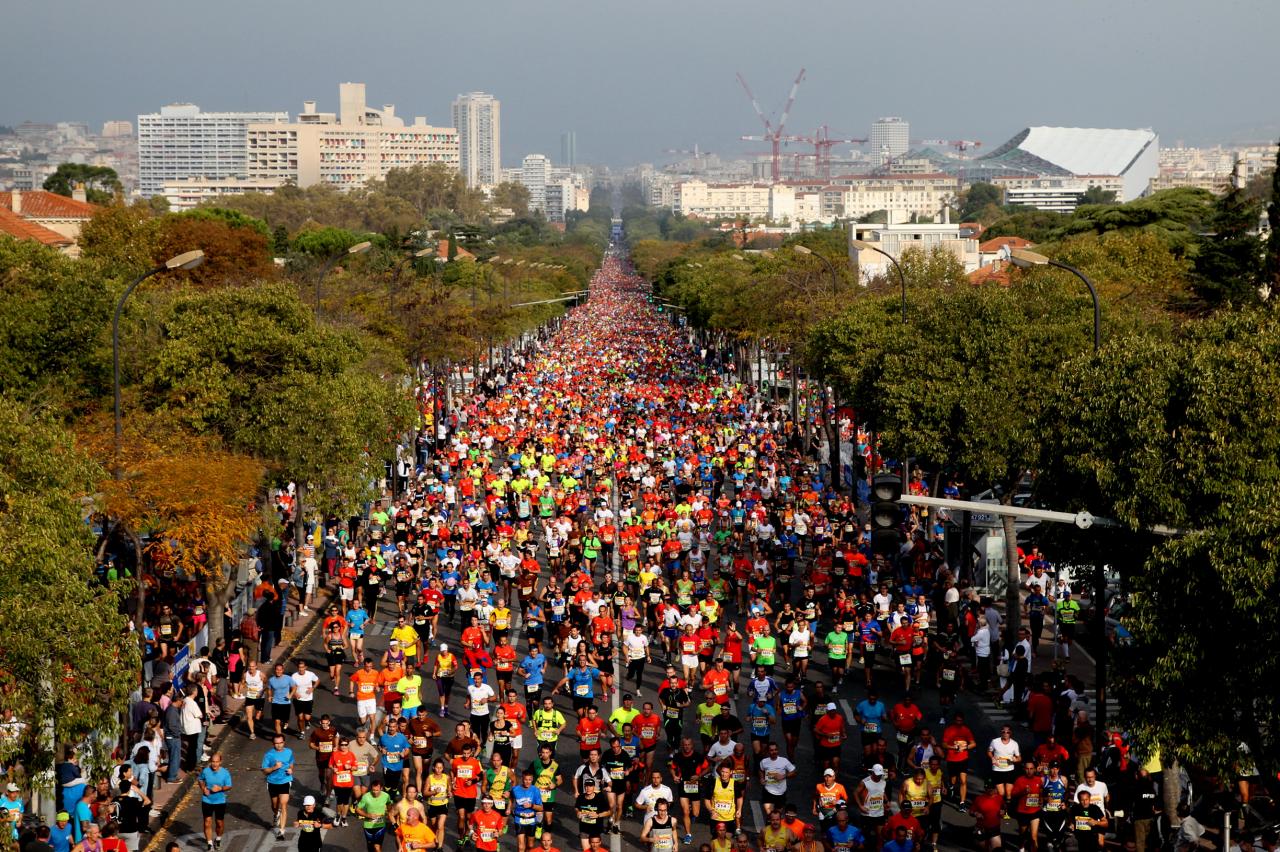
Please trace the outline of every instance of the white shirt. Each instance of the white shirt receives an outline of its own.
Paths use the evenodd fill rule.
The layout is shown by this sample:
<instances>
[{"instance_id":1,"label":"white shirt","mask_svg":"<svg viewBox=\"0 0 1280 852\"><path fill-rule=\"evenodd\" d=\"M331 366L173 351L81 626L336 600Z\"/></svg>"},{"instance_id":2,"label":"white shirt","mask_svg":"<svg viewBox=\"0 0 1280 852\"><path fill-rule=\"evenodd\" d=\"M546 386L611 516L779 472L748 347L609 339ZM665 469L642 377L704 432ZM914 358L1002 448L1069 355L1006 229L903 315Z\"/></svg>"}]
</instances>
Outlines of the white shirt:
<instances>
[{"instance_id":1,"label":"white shirt","mask_svg":"<svg viewBox=\"0 0 1280 852\"><path fill-rule=\"evenodd\" d=\"M726 743L721 743L718 739L707 750L706 756L709 761L716 762L732 757L736 746L735 742L731 740Z\"/></svg>"},{"instance_id":2,"label":"white shirt","mask_svg":"<svg viewBox=\"0 0 1280 852\"><path fill-rule=\"evenodd\" d=\"M1107 784L1100 780L1096 780L1094 784L1088 785L1081 783L1078 785L1073 799L1078 803L1081 792L1088 792L1091 796L1091 804L1097 805L1100 809L1106 810L1106 799L1109 794L1109 790Z\"/></svg>"},{"instance_id":3,"label":"white shirt","mask_svg":"<svg viewBox=\"0 0 1280 852\"><path fill-rule=\"evenodd\" d=\"M990 741L989 750L993 755L992 760L993 769L997 771L1013 771L1017 768L1016 764L1020 756L1020 749L1017 742L1012 738L1006 743L998 737Z\"/></svg>"},{"instance_id":4,"label":"white shirt","mask_svg":"<svg viewBox=\"0 0 1280 852\"><path fill-rule=\"evenodd\" d=\"M318 675L311 671L304 672L295 672L290 676L295 686L295 700L304 701L308 701L313 700L314 690L319 681Z\"/></svg>"},{"instance_id":5,"label":"white shirt","mask_svg":"<svg viewBox=\"0 0 1280 852\"><path fill-rule=\"evenodd\" d=\"M254 699L262 697L264 693L265 681L262 671L252 672L246 670L244 677L244 681L247 697Z\"/></svg>"},{"instance_id":6,"label":"white shirt","mask_svg":"<svg viewBox=\"0 0 1280 852\"><path fill-rule=\"evenodd\" d=\"M649 639L647 635L630 632L625 635L623 642L628 660L637 660L646 658L649 643Z\"/></svg>"},{"instance_id":7,"label":"white shirt","mask_svg":"<svg viewBox=\"0 0 1280 852\"><path fill-rule=\"evenodd\" d=\"M488 716L491 710L488 701L494 699L496 695L492 687L485 683L478 685L472 683L467 686L471 704L470 711L473 715Z\"/></svg>"},{"instance_id":8,"label":"white shirt","mask_svg":"<svg viewBox=\"0 0 1280 852\"><path fill-rule=\"evenodd\" d=\"M883 614L889 612L892 602L892 598L887 594L878 594L873 597L873 602L878 612Z\"/></svg>"},{"instance_id":9,"label":"white shirt","mask_svg":"<svg viewBox=\"0 0 1280 852\"><path fill-rule=\"evenodd\" d=\"M812 633L807 629L803 631L797 630L792 631L789 638L789 644L793 650L793 655L797 658L801 659L809 657L809 649L812 639Z\"/></svg>"},{"instance_id":10,"label":"white shirt","mask_svg":"<svg viewBox=\"0 0 1280 852\"><path fill-rule=\"evenodd\" d=\"M643 788L637 796L635 805L642 810L651 811L658 800L666 800L669 804L674 802L674 797L671 788L664 783L656 787L649 785Z\"/></svg>"},{"instance_id":11,"label":"white shirt","mask_svg":"<svg viewBox=\"0 0 1280 852\"><path fill-rule=\"evenodd\" d=\"M760 761L759 765L765 777L764 787L766 791L774 795L785 795L787 788L787 774L796 771L797 767L784 756L780 755L777 759L767 757Z\"/></svg>"},{"instance_id":12,"label":"white shirt","mask_svg":"<svg viewBox=\"0 0 1280 852\"><path fill-rule=\"evenodd\" d=\"M974 635L971 640L976 656L985 658L990 656L991 646L990 634L984 629L979 629Z\"/></svg>"}]
</instances>

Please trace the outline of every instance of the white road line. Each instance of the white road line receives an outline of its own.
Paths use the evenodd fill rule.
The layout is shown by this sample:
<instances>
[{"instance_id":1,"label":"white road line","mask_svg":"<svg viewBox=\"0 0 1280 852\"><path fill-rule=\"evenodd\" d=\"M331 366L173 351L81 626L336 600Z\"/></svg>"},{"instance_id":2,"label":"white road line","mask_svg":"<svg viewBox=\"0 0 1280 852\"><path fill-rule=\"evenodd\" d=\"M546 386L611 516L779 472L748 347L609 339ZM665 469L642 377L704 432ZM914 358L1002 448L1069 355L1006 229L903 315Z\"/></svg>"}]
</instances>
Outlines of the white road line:
<instances>
[{"instance_id":1,"label":"white road line","mask_svg":"<svg viewBox=\"0 0 1280 852\"><path fill-rule=\"evenodd\" d=\"M841 699L839 703L840 703L847 722L850 725L856 725L856 716L850 702L846 699Z\"/></svg>"},{"instance_id":2,"label":"white road line","mask_svg":"<svg viewBox=\"0 0 1280 852\"><path fill-rule=\"evenodd\" d=\"M616 711L620 706L622 679L625 675L625 670L619 668L619 648L614 648L611 652L614 658L615 685L616 689L612 694L612 710ZM620 579L620 551L615 537L615 545L612 551L612 563L610 567L615 583ZM613 523L616 529L619 512L619 505L617 483L615 475L610 497L611 507L614 514ZM622 834L611 834L610 839L611 852L622 852ZM619 614L615 613L614 618L620 618Z\"/></svg>"},{"instance_id":3,"label":"white road line","mask_svg":"<svg viewBox=\"0 0 1280 852\"><path fill-rule=\"evenodd\" d=\"M752 816L754 822L756 832L762 831L765 824L763 810L759 801L750 801Z\"/></svg>"}]
</instances>

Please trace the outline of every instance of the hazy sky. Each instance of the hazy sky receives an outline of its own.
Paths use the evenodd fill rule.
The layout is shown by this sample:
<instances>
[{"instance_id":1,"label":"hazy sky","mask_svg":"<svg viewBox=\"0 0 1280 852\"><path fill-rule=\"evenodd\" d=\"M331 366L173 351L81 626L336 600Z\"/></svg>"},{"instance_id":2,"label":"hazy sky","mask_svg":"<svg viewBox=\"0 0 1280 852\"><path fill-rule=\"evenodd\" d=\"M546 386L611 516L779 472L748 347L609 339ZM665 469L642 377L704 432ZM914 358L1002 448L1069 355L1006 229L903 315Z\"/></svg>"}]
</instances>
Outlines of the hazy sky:
<instances>
[{"instance_id":1,"label":"hazy sky","mask_svg":"<svg viewBox=\"0 0 1280 852\"><path fill-rule=\"evenodd\" d=\"M266 109L299 113L303 99L316 99L322 111L336 111L338 82L364 81L371 104L395 103L399 114L448 125L450 102L457 93L483 89L503 101L503 159L512 166L527 152L543 152L558 160L560 132L577 131L579 161L618 164L663 159L662 149L694 146L731 156L760 148L737 138L761 129L734 75L743 71L767 113L779 109L799 67L808 69L788 127L803 134L826 122L836 133L863 136L876 115L904 115L918 138L981 139L988 150L1028 124L1154 128L1165 145L1274 139L1280 128L1275 41L1280 29L1278 0L599 0L110 0L4 0L0 67L0 122L126 119L176 101L196 102L205 110Z\"/></svg>"}]
</instances>

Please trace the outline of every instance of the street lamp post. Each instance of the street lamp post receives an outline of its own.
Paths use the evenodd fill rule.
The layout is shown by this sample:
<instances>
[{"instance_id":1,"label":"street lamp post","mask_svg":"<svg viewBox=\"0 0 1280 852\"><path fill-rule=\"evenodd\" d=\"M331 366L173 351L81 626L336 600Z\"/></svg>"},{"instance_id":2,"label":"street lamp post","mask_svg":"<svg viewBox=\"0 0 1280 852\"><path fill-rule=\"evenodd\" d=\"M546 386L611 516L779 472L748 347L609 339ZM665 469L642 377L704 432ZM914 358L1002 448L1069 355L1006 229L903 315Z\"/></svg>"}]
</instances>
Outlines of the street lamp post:
<instances>
[{"instance_id":1,"label":"street lamp post","mask_svg":"<svg viewBox=\"0 0 1280 852\"><path fill-rule=\"evenodd\" d=\"M321 287L324 280L338 262L345 257L366 252L372 247L371 241L363 241L334 254L329 258L315 282L315 312L318 319L321 314Z\"/></svg>"},{"instance_id":2,"label":"street lamp post","mask_svg":"<svg viewBox=\"0 0 1280 852\"><path fill-rule=\"evenodd\" d=\"M394 307L394 303L395 289L403 272L410 266L418 260L434 254L433 250L429 248L423 248L412 253L401 260L397 265L391 278L388 293L388 306L390 312Z\"/></svg>"},{"instance_id":3,"label":"street lamp post","mask_svg":"<svg viewBox=\"0 0 1280 852\"><path fill-rule=\"evenodd\" d=\"M907 288L905 276L898 262L892 255L878 247L874 243L862 240L850 240L850 248L875 251L888 259L894 267L899 280L901 291L901 309L902 323L907 324Z\"/></svg>"},{"instance_id":4,"label":"street lamp post","mask_svg":"<svg viewBox=\"0 0 1280 852\"><path fill-rule=\"evenodd\" d=\"M1093 632L1095 650L1096 729L1105 736L1106 730L1107 646L1105 615L1105 606L1107 583L1103 560L1099 556L1095 570L1093 596L1094 621ZM1010 249L1009 261L1019 268L1046 266L1062 269L1075 275L1088 289L1093 305L1093 354L1098 355L1101 343L1101 315L1100 302L1096 287L1090 278L1080 270L1070 265L1026 249Z\"/></svg>"},{"instance_id":5,"label":"street lamp post","mask_svg":"<svg viewBox=\"0 0 1280 852\"><path fill-rule=\"evenodd\" d=\"M834 382L830 392L830 404L832 411L831 426L828 430L829 441L828 464L833 488L837 488L842 479L842 470L840 462L840 432L838 416L838 396ZM797 253L816 257L824 264L831 276L832 294L834 298L839 296L839 275L835 267L828 258L802 245L797 244L792 247Z\"/></svg>"},{"instance_id":6,"label":"street lamp post","mask_svg":"<svg viewBox=\"0 0 1280 852\"><path fill-rule=\"evenodd\" d=\"M114 434L113 476L117 479L122 478L122 471L119 464L119 456L122 449L123 427L121 399L120 353L119 327L124 305L136 287L148 278L163 272L180 269L189 270L198 266L204 261L204 251L194 250L180 254L169 259L162 264L138 276L125 289L119 299L114 311L112 327Z\"/></svg>"}]
</instances>

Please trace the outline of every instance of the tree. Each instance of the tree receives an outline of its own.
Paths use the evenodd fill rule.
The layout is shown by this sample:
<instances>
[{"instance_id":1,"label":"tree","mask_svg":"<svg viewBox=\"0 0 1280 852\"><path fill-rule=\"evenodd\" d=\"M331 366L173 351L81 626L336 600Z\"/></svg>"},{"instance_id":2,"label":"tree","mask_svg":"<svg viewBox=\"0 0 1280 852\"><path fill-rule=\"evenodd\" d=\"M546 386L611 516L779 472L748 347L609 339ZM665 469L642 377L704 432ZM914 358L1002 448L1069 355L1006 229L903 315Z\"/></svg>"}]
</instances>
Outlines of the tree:
<instances>
[{"instance_id":1,"label":"tree","mask_svg":"<svg viewBox=\"0 0 1280 852\"><path fill-rule=\"evenodd\" d=\"M1194 254L1201 233L1214 214L1214 196L1206 190L1195 188L1179 188L1160 191L1124 204L1083 204L1047 235L1046 239L1061 239L1072 235L1089 232L1104 233L1109 231L1139 229L1154 233L1164 239L1177 254Z\"/></svg>"},{"instance_id":2,"label":"tree","mask_svg":"<svg viewBox=\"0 0 1280 852\"><path fill-rule=\"evenodd\" d=\"M257 528L261 517L255 505L262 482L263 465L253 458L220 448L213 440L170 428L161 420L135 411L129 418L120 456L115 455L110 424L91 420L81 423L82 443L106 469L118 465L124 476L104 476L99 480L100 506L116 526L136 537L148 534L145 556L154 563L170 566L203 583L207 611L219 614L228 599L230 575L225 567L238 559ZM222 636L222 618L209 618L209 646Z\"/></svg>"},{"instance_id":3,"label":"tree","mask_svg":"<svg viewBox=\"0 0 1280 852\"><path fill-rule=\"evenodd\" d=\"M334 227L321 227L317 226L303 230L294 237L292 247L294 251L319 257L329 257L363 241L368 240L375 235Z\"/></svg>"},{"instance_id":4,"label":"tree","mask_svg":"<svg viewBox=\"0 0 1280 852\"><path fill-rule=\"evenodd\" d=\"M123 277L135 275L153 266L160 238L160 221L145 203L127 206L117 204L102 208L82 227L79 241L82 259L96 261L105 272Z\"/></svg>"},{"instance_id":5,"label":"tree","mask_svg":"<svg viewBox=\"0 0 1280 852\"><path fill-rule=\"evenodd\" d=\"M191 270L172 272L166 276L166 284L171 287L181 281L200 287L243 285L274 279L279 274L272 258L264 223L259 227L242 214L235 212L222 215L194 212L165 216L160 220L160 230L153 260L158 264L185 251L200 249L206 253L203 263ZM240 219L246 220L245 224L232 224Z\"/></svg>"},{"instance_id":6,"label":"tree","mask_svg":"<svg viewBox=\"0 0 1280 852\"><path fill-rule=\"evenodd\" d=\"M8 397L0 397L0 539L13 546L0 547L0 708L13 710L22 727L17 737L0 737L0 762L10 765L19 758L32 778L52 767L56 743L85 743L92 734L117 732L141 665L136 638L131 637L127 618L121 611L119 593L128 589L125 581L117 581L119 588L107 588L95 579L91 534L83 519L83 502L101 473L74 445L69 434ZM110 767L110 754L88 748L86 771L95 775Z\"/></svg>"},{"instance_id":7,"label":"tree","mask_svg":"<svg viewBox=\"0 0 1280 852\"><path fill-rule=\"evenodd\" d=\"M1143 313L1153 321L1165 321L1169 312L1187 312L1193 297L1190 288L1192 262L1187 258L1174 253L1167 242L1155 233L1141 230L1120 230L1101 234L1087 233L1074 236L1060 242L1038 246L1036 250L1082 270L1095 282L1104 301L1128 306ZM1056 276L1069 286L1072 280L1069 273L1048 268L1035 270L1036 275Z\"/></svg>"},{"instance_id":8,"label":"tree","mask_svg":"<svg viewBox=\"0 0 1280 852\"><path fill-rule=\"evenodd\" d=\"M1271 171L1271 188L1267 211L1269 230L1262 280L1262 286L1269 288L1268 297L1273 296L1280 297L1280 144L1277 144L1276 166Z\"/></svg>"},{"instance_id":9,"label":"tree","mask_svg":"<svg viewBox=\"0 0 1280 852\"><path fill-rule=\"evenodd\" d=\"M1113 190L1105 190L1098 186L1088 187L1081 200L1081 204L1090 205L1106 205L1116 203L1116 192Z\"/></svg>"},{"instance_id":10,"label":"tree","mask_svg":"<svg viewBox=\"0 0 1280 852\"><path fill-rule=\"evenodd\" d=\"M77 184L85 184L86 200L95 204L109 204L116 197L123 193L123 188L115 170L109 167L75 163L62 163L43 183L43 189L70 198Z\"/></svg>"},{"instance_id":11,"label":"tree","mask_svg":"<svg viewBox=\"0 0 1280 852\"><path fill-rule=\"evenodd\" d=\"M1230 304L1238 306L1256 302L1259 297L1258 289L1262 272L1262 244L1256 233L1261 208L1259 204L1247 198L1239 187L1233 187L1216 201L1208 226L1210 233L1202 239L1195 263L1193 290L1211 309Z\"/></svg>"},{"instance_id":12,"label":"tree","mask_svg":"<svg viewBox=\"0 0 1280 852\"><path fill-rule=\"evenodd\" d=\"M491 195L491 201L495 206L512 210L516 217L527 214L530 197L528 189L522 184L512 181L504 181L494 188Z\"/></svg>"},{"instance_id":13,"label":"tree","mask_svg":"<svg viewBox=\"0 0 1280 852\"><path fill-rule=\"evenodd\" d=\"M983 240L1003 236L1017 236L1022 237L1034 243L1042 243L1050 240L1052 235L1070 219L1069 214L1025 208L1015 205L1004 207L1004 215L991 222L982 234Z\"/></svg>"},{"instance_id":14,"label":"tree","mask_svg":"<svg viewBox=\"0 0 1280 852\"><path fill-rule=\"evenodd\" d=\"M1270 687L1280 674L1275 656L1257 651L1280 639L1261 602L1280 592L1276 546L1280 508L1280 412L1274 402L1280 395L1280 321L1271 310L1248 308L1186 325L1183 336L1168 340L1137 333L1116 339L1104 358L1066 365L1043 416L1040 488L1068 509L1084 508L1122 523L1117 539L1126 548L1107 555L1132 593L1133 615L1124 619L1134 644L1120 653L1117 689L1126 712L1126 727L1152 747L1220 773L1234 772L1242 741L1266 773L1280 767L1280 729ZM1189 533L1160 540L1143 532L1158 523Z\"/></svg>"},{"instance_id":15,"label":"tree","mask_svg":"<svg viewBox=\"0 0 1280 852\"><path fill-rule=\"evenodd\" d=\"M991 183L979 181L971 184L963 197L959 213L960 221L980 221L984 215L990 215L993 208L998 212L999 205L1003 204L1003 190Z\"/></svg>"}]
</instances>

